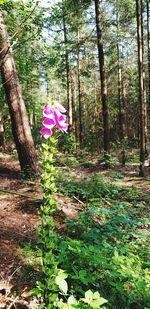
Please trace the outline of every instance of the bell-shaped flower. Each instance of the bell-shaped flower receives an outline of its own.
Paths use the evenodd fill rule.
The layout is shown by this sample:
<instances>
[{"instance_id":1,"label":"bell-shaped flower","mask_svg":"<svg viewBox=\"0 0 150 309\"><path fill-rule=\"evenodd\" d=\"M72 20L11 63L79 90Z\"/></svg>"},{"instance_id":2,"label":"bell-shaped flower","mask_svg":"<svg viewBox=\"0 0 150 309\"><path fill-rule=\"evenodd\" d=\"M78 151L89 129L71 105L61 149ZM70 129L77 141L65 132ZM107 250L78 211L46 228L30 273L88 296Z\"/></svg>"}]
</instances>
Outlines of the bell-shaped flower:
<instances>
[{"instance_id":1,"label":"bell-shaped flower","mask_svg":"<svg viewBox=\"0 0 150 309\"><path fill-rule=\"evenodd\" d=\"M42 123L43 126L49 129L51 129L55 126L56 122L53 114L51 117L52 118L44 118L43 122Z\"/></svg>"},{"instance_id":2,"label":"bell-shaped flower","mask_svg":"<svg viewBox=\"0 0 150 309\"><path fill-rule=\"evenodd\" d=\"M42 126L40 132L41 135L46 139L47 139L53 134L52 130L47 128L44 126Z\"/></svg>"},{"instance_id":3,"label":"bell-shaped flower","mask_svg":"<svg viewBox=\"0 0 150 309\"><path fill-rule=\"evenodd\" d=\"M47 118L52 118L53 116L53 114L54 110L50 104L45 104L43 111L43 116Z\"/></svg>"},{"instance_id":4,"label":"bell-shaped flower","mask_svg":"<svg viewBox=\"0 0 150 309\"><path fill-rule=\"evenodd\" d=\"M55 105L55 106L59 112L64 113L66 112L66 110L61 104L57 102Z\"/></svg>"},{"instance_id":5,"label":"bell-shaped flower","mask_svg":"<svg viewBox=\"0 0 150 309\"><path fill-rule=\"evenodd\" d=\"M65 131L66 132L68 128L68 124L66 122L66 116L62 114L61 114L59 110L55 109L54 112L55 117L56 125L58 128L59 129L62 131Z\"/></svg>"}]
</instances>

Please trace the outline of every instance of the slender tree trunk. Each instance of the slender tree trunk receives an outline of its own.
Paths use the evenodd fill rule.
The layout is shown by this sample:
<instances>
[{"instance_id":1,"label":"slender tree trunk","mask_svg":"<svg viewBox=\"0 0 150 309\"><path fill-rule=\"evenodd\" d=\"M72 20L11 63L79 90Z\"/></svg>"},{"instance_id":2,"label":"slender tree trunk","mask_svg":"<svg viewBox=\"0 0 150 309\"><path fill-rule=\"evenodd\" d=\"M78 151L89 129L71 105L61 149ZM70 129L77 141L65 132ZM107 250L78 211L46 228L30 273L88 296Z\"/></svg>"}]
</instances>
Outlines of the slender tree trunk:
<instances>
[{"instance_id":1,"label":"slender tree trunk","mask_svg":"<svg viewBox=\"0 0 150 309\"><path fill-rule=\"evenodd\" d=\"M123 136L122 145L122 164L124 167L126 163L127 151L127 147L126 142L127 138L126 131L126 112L125 114L126 106L126 102L127 90L127 86L123 80L122 81L122 132Z\"/></svg>"},{"instance_id":2,"label":"slender tree trunk","mask_svg":"<svg viewBox=\"0 0 150 309\"><path fill-rule=\"evenodd\" d=\"M71 84L71 75L69 59L69 52L67 46L68 41L67 36L67 30L65 18L64 13L63 15L63 25L64 35L65 51L66 70L67 86L67 97L68 113L68 120L69 126L69 130L70 132L72 127L73 121L73 114L72 101Z\"/></svg>"},{"instance_id":3,"label":"slender tree trunk","mask_svg":"<svg viewBox=\"0 0 150 309\"><path fill-rule=\"evenodd\" d=\"M148 53L148 76L149 74L148 79L148 87L149 103L149 109L148 107L149 113L149 121L150 119L150 7L149 0L147 0L147 37Z\"/></svg>"},{"instance_id":4,"label":"slender tree trunk","mask_svg":"<svg viewBox=\"0 0 150 309\"><path fill-rule=\"evenodd\" d=\"M121 145L121 157L122 165L125 166L126 157L125 152L126 152L125 145L125 108L124 99L125 101L124 94L124 86L122 78L122 70L120 56L120 49L119 30L119 18L117 2L116 3L116 23L117 27L116 31L117 41L117 55L118 73L118 97L119 117L119 137Z\"/></svg>"},{"instance_id":5,"label":"slender tree trunk","mask_svg":"<svg viewBox=\"0 0 150 309\"><path fill-rule=\"evenodd\" d=\"M118 70L118 99L119 115L119 134L120 142L123 138L123 134L122 117L122 73L120 59L120 55L119 44L118 35L117 38L117 54Z\"/></svg>"},{"instance_id":6,"label":"slender tree trunk","mask_svg":"<svg viewBox=\"0 0 150 309\"><path fill-rule=\"evenodd\" d=\"M99 60L100 76L101 86L101 90L102 110L103 120L104 140L104 152L105 154L109 152L109 117L108 112L107 93L107 85L105 68L104 59L103 40L102 34L101 23L100 1L101 0L95 0L95 10L96 20L97 38L98 52Z\"/></svg>"},{"instance_id":7,"label":"slender tree trunk","mask_svg":"<svg viewBox=\"0 0 150 309\"><path fill-rule=\"evenodd\" d=\"M144 172L145 154L145 128L144 130L145 122L145 112L144 95L144 91L143 64L143 56L142 37L142 32L143 34L142 27L142 19L141 21L142 11L141 0L136 0L136 6L137 26L137 35L138 55L138 61L139 81L139 96L140 116L140 169L139 174L140 176L144 176Z\"/></svg>"},{"instance_id":8,"label":"slender tree trunk","mask_svg":"<svg viewBox=\"0 0 150 309\"><path fill-rule=\"evenodd\" d=\"M141 0L141 23L142 39L142 54L143 60L142 58L143 66L143 87L144 103L144 127L145 143L145 160L147 157L147 160L149 155L148 144L148 137L147 120L148 120L147 117L147 102L146 95L145 78L144 61L144 42L143 25L143 1Z\"/></svg>"},{"instance_id":9,"label":"slender tree trunk","mask_svg":"<svg viewBox=\"0 0 150 309\"><path fill-rule=\"evenodd\" d=\"M79 137L80 149L82 149L83 143L83 133L82 116L82 103L81 86L80 73L81 69L80 64L80 54L79 37L79 31L78 33L78 37L77 54L77 68L78 84L78 95L79 111Z\"/></svg>"},{"instance_id":10,"label":"slender tree trunk","mask_svg":"<svg viewBox=\"0 0 150 309\"><path fill-rule=\"evenodd\" d=\"M150 7L149 0L147 0L147 39L148 55L148 117L147 117L150 122ZM150 140L148 140L148 141L150 145ZM149 167L150 165L150 159L149 161Z\"/></svg>"},{"instance_id":11,"label":"slender tree trunk","mask_svg":"<svg viewBox=\"0 0 150 309\"><path fill-rule=\"evenodd\" d=\"M35 174L38 170L38 166L36 154L30 128L26 110L22 95L18 77L16 67L13 58L11 49L9 43L8 35L4 23L3 14L0 10L0 67L5 89L6 96L8 103L11 119L12 131L17 150L18 154L19 162L20 162L21 170L29 174Z\"/></svg>"},{"instance_id":12,"label":"slender tree trunk","mask_svg":"<svg viewBox=\"0 0 150 309\"><path fill-rule=\"evenodd\" d=\"M77 93L78 84L77 86L78 81L77 83L77 78L75 74L74 79L74 117L75 133L76 149L77 152L78 137L78 128L77 113L77 108L78 104Z\"/></svg>"},{"instance_id":13,"label":"slender tree trunk","mask_svg":"<svg viewBox=\"0 0 150 309\"><path fill-rule=\"evenodd\" d=\"M77 151L77 132L76 128L77 130L76 119L76 107L75 92L75 85L73 75L72 73L71 78L71 87L72 103L72 112L73 110L72 116L73 114L72 121L72 129L74 141L74 150Z\"/></svg>"}]
</instances>

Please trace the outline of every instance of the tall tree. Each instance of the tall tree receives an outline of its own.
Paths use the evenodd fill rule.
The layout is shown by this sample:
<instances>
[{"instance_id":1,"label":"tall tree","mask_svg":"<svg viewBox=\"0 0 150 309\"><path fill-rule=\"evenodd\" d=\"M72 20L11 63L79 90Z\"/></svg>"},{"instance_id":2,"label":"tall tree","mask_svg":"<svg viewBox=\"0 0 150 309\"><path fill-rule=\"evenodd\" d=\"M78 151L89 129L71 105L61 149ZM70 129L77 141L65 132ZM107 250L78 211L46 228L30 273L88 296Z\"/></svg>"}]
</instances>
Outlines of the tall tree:
<instances>
[{"instance_id":1,"label":"tall tree","mask_svg":"<svg viewBox=\"0 0 150 309\"><path fill-rule=\"evenodd\" d=\"M144 80L143 61L143 38L142 15L142 1L140 0L136 0L136 7L137 27L137 35L138 55L138 62L139 82L139 98L140 124L140 169L139 174L140 176L144 176L144 172L145 154L145 112L144 93Z\"/></svg>"},{"instance_id":2,"label":"tall tree","mask_svg":"<svg viewBox=\"0 0 150 309\"><path fill-rule=\"evenodd\" d=\"M125 166L125 103L124 96L125 92L124 85L122 77L122 72L120 50L119 30L119 15L117 3L116 1L116 31L117 57L117 61L118 79L118 98L119 120L119 137L121 144L121 149L122 147L121 153L121 157L122 165Z\"/></svg>"},{"instance_id":3,"label":"tall tree","mask_svg":"<svg viewBox=\"0 0 150 309\"><path fill-rule=\"evenodd\" d=\"M63 6L63 11L62 9L63 19L63 26L64 36L65 52L66 70L67 88L67 98L68 116L69 129L70 131L73 123L73 117L72 113L73 111L72 102L72 98L71 81L71 72L69 60L69 52L67 44L68 44L67 31L66 19L65 15L66 15L65 5L64 0L62 4Z\"/></svg>"},{"instance_id":4,"label":"tall tree","mask_svg":"<svg viewBox=\"0 0 150 309\"><path fill-rule=\"evenodd\" d=\"M97 40L99 64L100 74L101 88L101 92L102 110L103 120L104 140L104 152L105 154L109 152L109 118L108 111L107 92L107 85L105 68L104 53L103 43L102 28L101 21L101 17L100 0L95 0L95 10L96 22L97 36Z\"/></svg>"},{"instance_id":5,"label":"tall tree","mask_svg":"<svg viewBox=\"0 0 150 309\"><path fill-rule=\"evenodd\" d=\"M17 72L12 53L11 47L9 41L8 36L4 22L3 12L0 9L0 67L3 81L5 90L5 92L8 103L11 119L12 131L17 150L18 154L19 162L20 162L21 170L29 174L35 174L38 170L38 166L36 153L32 137L27 114L20 86Z\"/></svg>"},{"instance_id":6,"label":"tall tree","mask_svg":"<svg viewBox=\"0 0 150 309\"><path fill-rule=\"evenodd\" d=\"M148 79L148 87L149 103L149 120L150 118L150 7L149 0L147 0L147 35L148 51L148 76L149 74Z\"/></svg>"},{"instance_id":7,"label":"tall tree","mask_svg":"<svg viewBox=\"0 0 150 309\"><path fill-rule=\"evenodd\" d=\"M82 120L83 122L82 115L82 109L83 111L82 105L82 101L81 84L81 73L80 56L80 33L78 29L78 34L77 51L77 71L78 87L78 95L79 111L79 138L80 148L82 148L83 144L83 125Z\"/></svg>"}]
</instances>

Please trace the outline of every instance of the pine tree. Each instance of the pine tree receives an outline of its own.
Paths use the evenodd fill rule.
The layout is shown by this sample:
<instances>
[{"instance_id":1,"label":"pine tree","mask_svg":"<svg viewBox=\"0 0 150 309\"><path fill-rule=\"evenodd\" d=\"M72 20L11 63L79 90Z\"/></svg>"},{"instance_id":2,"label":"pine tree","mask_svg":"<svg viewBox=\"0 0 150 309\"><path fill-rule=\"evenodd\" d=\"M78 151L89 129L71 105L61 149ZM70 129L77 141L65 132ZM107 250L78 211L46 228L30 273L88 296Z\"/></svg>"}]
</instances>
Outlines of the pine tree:
<instances>
[{"instance_id":1,"label":"pine tree","mask_svg":"<svg viewBox=\"0 0 150 309\"><path fill-rule=\"evenodd\" d=\"M36 153L32 137L26 110L20 86L17 72L10 45L9 41L8 36L4 22L3 13L4 12L0 11L0 67L3 81L11 118L12 131L18 154L19 162L20 162L21 170L30 175L34 175L38 170L38 166Z\"/></svg>"}]
</instances>

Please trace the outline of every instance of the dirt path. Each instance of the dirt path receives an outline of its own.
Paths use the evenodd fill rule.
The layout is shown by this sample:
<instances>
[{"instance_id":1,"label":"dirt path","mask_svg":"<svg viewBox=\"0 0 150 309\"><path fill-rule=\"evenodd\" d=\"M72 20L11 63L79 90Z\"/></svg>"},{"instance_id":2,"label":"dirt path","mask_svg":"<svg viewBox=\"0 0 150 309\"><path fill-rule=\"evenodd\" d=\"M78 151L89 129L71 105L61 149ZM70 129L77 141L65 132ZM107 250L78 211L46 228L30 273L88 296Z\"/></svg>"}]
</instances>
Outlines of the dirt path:
<instances>
[{"instance_id":1,"label":"dirt path","mask_svg":"<svg viewBox=\"0 0 150 309\"><path fill-rule=\"evenodd\" d=\"M38 202L41 197L41 195L38 184L23 182L21 178L19 166L17 162L9 156L0 154L0 189L4 191L0 191L0 308L38 308L35 300L28 296L28 291L32 285L32 280L26 270L30 265L29 261L24 257L22 248L25 244L30 245L36 239L35 231L38 224L37 209ZM30 196L30 199L23 196L7 193L7 191ZM17 291L17 295L19 295L15 301L16 295L13 291ZM15 305L12 304L14 300Z\"/></svg>"}]
</instances>

